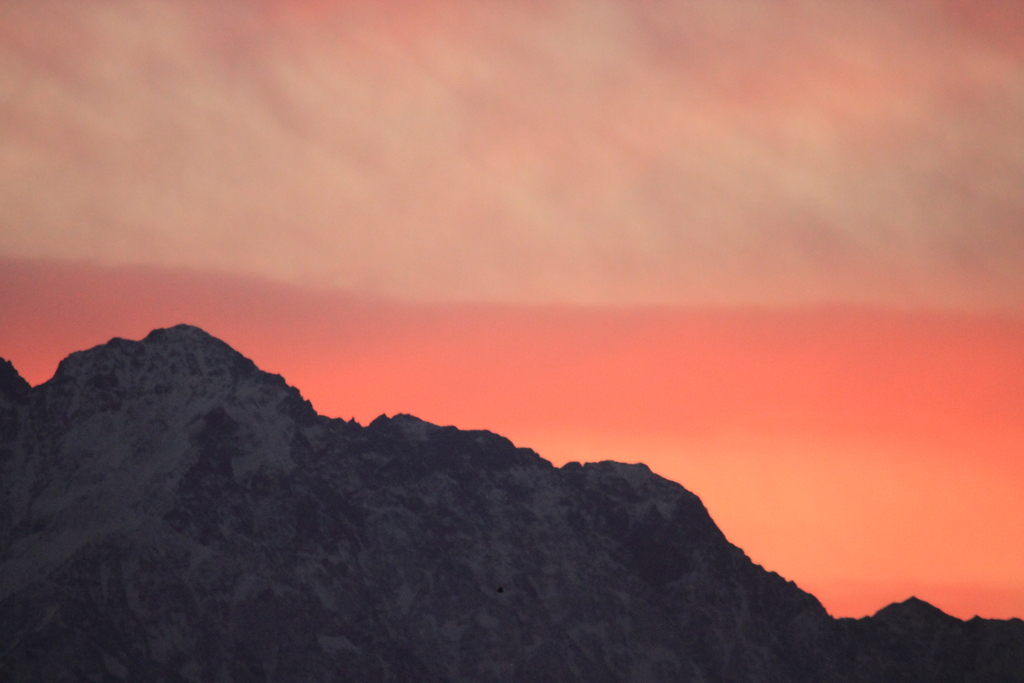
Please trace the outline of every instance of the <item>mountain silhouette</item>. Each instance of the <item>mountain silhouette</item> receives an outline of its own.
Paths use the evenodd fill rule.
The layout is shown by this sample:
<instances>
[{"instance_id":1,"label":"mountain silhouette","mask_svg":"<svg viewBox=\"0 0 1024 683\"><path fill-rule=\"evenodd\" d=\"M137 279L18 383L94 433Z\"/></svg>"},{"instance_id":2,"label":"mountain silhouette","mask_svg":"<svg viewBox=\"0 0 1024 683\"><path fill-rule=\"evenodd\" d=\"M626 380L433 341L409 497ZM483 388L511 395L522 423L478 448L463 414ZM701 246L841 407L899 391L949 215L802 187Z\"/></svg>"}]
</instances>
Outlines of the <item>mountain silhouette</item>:
<instances>
[{"instance_id":1,"label":"mountain silhouette","mask_svg":"<svg viewBox=\"0 0 1024 683\"><path fill-rule=\"evenodd\" d=\"M436 426L407 415L382 416L366 426L319 416L298 391L198 328L183 325L153 332L140 342L119 340L66 357L51 380L32 389L5 360L0 366L0 681L528 681L532 682L761 681L1024 681L1024 622L956 619L917 599L891 605L869 619L832 619L814 596L757 565L722 535L695 494L641 466L609 462L555 466L495 433Z\"/></svg>"}]
</instances>

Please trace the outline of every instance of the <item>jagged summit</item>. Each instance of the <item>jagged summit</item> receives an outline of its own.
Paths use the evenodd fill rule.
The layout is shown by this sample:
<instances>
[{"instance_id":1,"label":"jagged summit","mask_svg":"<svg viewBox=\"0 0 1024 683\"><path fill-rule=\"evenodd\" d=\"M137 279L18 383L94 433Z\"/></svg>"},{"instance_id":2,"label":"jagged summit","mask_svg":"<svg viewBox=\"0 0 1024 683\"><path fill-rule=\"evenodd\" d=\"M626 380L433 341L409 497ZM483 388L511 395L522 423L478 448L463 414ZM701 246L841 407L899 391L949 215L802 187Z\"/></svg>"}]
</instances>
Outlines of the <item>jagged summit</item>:
<instances>
[{"instance_id":1,"label":"jagged summit","mask_svg":"<svg viewBox=\"0 0 1024 683\"><path fill-rule=\"evenodd\" d=\"M280 401L287 404L287 408L296 419L308 421L317 418L311 405L280 376L259 370L253 362L225 343L197 327L182 324L170 328L154 330L140 342L117 338L88 350L72 353L60 363L53 378L37 387L45 396L47 405L79 415L79 411L113 412L128 404L153 405L158 396L162 410L209 405L243 398Z\"/></svg>"},{"instance_id":2,"label":"jagged summit","mask_svg":"<svg viewBox=\"0 0 1024 683\"><path fill-rule=\"evenodd\" d=\"M139 342L115 337L106 343L87 350L73 353L61 361L51 382L58 384L83 381L103 384L97 377L107 377L120 383L130 383L135 378L147 375L159 374L166 378L173 376L179 382L186 378L200 378L204 381L237 380L260 372L253 362L223 342L197 327L182 324L170 328L154 330Z\"/></svg>"},{"instance_id":3,"label":"jagged summit","mask_svg":"<svg viewBox=\"0 0 1024 683\"><path fill-rule=\"evenodd\" d=\"M893 619L926 619L945 618L958 620L927 602L913 596L902 602L890 604L877 612L875 616Z\"/></svg>"},{"instance_id":4,"label":"jagged summit","mask_svg":"<svg viewBox=\"0 0 1024 683\"><path fill-rule=\"evenodd\" d=\"M753 563L724 537L696 496L639 464L574 463L558 468L497 434L433 425L408 415L381 416L367 426L318 416L296 390L196 327L156 330L140 342L119 340L67 357L52 380L31 389L7 363L0 368L0 680L250 681L255 680L453 681L1019 681L1024 680L1024 623L956 620L914 599L863 620L832 620L814 597Z\"/></svg>"},{"instance_id":5,"label":"jagged summit","mask_svg":"<svg viewBox=\"0 0 1024 683\"><path fill-rule=\"evenodd\" d=\"M54 377L45 384L85 383L100 386L114 382L120 384L138 375L160 371L165 375L218 377L228 371L237 374L251 374L259 372L254 363L222 341L194 326L182 324L173 327L154 330L139 342L115 337L108 342L89 349L72 353L59 363ZM0 394L23 397L33 388L20 375L9 360L0 359Z\"/></svg>"}]
</instances>

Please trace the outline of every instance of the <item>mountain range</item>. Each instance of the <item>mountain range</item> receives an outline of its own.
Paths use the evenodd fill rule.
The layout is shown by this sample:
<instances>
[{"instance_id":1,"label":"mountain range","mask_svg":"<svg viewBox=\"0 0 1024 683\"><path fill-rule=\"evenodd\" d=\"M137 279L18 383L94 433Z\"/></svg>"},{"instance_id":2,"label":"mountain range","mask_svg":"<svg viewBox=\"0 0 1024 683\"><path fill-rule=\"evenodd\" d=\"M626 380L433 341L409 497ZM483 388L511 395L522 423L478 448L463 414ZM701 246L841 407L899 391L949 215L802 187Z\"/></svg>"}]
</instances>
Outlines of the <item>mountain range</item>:
<instances>
[{"instance_id":1,"label":"mountain range","mask_svg":"<svg viewBox=\"0 0 1024 683\"><path fill-rule=\"evenodd\" d=\"M297 390L198 328L183 325L154 331L141 341L116 340L66 357L51 380L32 388L7 360L0 362L0 681L338 681L711 682L1024 681L1024 621L958 620L915 598L861 619L833 619L814 596L754 563L719 531L696 495L640 466L612 462L554 465L494 433L437 426L407 415L382 416L367 425L319 416Z\"/></svg>"}]
</instances>

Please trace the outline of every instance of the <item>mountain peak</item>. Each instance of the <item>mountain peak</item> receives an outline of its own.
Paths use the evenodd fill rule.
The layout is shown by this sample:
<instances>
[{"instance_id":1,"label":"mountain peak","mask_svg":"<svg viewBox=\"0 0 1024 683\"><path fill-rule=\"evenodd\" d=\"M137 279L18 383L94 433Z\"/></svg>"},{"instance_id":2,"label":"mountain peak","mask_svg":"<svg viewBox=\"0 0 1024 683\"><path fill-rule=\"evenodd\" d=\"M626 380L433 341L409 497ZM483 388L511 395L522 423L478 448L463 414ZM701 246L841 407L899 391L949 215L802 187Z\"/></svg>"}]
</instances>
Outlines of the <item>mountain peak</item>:
<instances>
[{"instance_id":1,"label":"mountain peak","mask_svg":"<svg viewBox=\"0 0 1024 683\"><path fill-rule=\"evenodd\" d=\"M193 326L179 325L170 328L154 330L140 341L113 338L105 344L71 354L60 363L53 378L37 388L48 397L48 404L76 413L117 410L135 401L152 402L155 397L164 397L164 404L200 403L211 404L239 395L253 396L266 391L289 403L289 409L296 418L306 422L316 419L316 414L295 388L288 386L282 377L261 371L253 362L224 342Z\"/></svg>"},{"instance_id":2,"label":"mountain peak","mask_svg":"<svg viewBox=\"0 0 1024 683\"><path fill-rule=\"evenodd\" d=\"M190 375L202 374L221 375L226 371L234 375L258 373L254 363L225 343L197 327L182 324L169 328L152 330L141 342L115 337L106 343L84 351L73 353L60 363L53 380L59 383L81 376L92 377L99 373L139 371L152 371L163 365L170 365L175 373Z\"/></svg>"},{"instance_id":3,"label":"mountain peak","mask_svg":"<svg viewBox=\"0 0 1024 683\"><path fill-rule=\"evenodd\" d=\"M151 331L140 343L149 343L173 346L178 345L184 345L196 348L207 347L233 353L239 353L226 343L197 326L184 323L165 328L158 328Z\"/></svg>"},{"instance_id":4,"label":"mountain peak","mask_svg":"<svg viewBox=\"0 0 1024 683\"><path fill-rule=\"evenodd\" d=\"M913 596L902 602L890 604L877 612L874 616L881 621L908 625L915 624L922 624L949 621L961 621L929 603Z\"/></svg>"}]
</instances>

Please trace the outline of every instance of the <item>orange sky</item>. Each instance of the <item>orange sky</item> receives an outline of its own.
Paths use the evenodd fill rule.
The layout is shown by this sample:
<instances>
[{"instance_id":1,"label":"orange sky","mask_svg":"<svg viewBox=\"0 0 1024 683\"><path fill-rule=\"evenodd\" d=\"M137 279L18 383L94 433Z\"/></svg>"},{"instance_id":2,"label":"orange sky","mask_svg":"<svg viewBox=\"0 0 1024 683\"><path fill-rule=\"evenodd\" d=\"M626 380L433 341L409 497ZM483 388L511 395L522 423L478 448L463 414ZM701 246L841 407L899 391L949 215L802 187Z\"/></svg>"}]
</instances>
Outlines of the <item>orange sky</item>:
<instances>
[{"instance_id":1,"label":"orange sky","mask_svg":"<svg viewBox=\"0 0 1024 683\"><path fill-rule=\"evenodd\" d=\"M233 277L138 267L118 269L0 260L0 351L34 384L48 379L62 356L119 335L138 339L152 328L187 320L203 327L300 388L321 413L368 422L381 413L409 412L438 423L495 430L555 461L612 459L643 462L699 494L727 535L757 561L816 593L834 614L863 615L914 593L961 617L1024 615L1024 422L1024 322L997 317L836 306L778 309L598 308L496 304L413 304L363 298Z\"/></svg>"},{"instance_id":2,"label":"orange sky","mask_svg":"<svg viewBox=\"0 0 1024 683\"><path fill-rule=\"evenodd\" d=\"M33 384L45 380L67 352L179 322L199 324L300 388L323 413L367 421L379 413L409 412L436 422L493 429L553 460L639 459L698 493L728 536L758 561L814 591L835 614L864 614L914 593L958 615L1024 616L1024 419L1024 4L1011 0L600 0L506 1L152 0L9 0L0 9L0 349Z\"/></svg>"}]
</instances>

